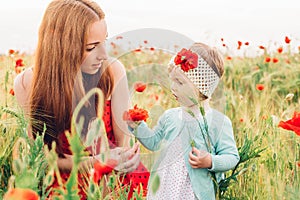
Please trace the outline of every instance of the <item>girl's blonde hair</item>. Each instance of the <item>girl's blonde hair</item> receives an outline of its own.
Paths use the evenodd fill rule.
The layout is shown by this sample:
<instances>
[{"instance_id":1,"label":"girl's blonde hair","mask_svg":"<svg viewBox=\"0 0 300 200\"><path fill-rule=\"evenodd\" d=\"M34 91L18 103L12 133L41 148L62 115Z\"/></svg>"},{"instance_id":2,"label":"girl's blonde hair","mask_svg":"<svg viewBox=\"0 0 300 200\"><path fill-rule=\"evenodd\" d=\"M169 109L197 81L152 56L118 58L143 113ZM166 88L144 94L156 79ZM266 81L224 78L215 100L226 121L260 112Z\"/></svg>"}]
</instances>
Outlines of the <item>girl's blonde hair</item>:
<instances>
[{"instance_id":1,"label":"girl's blonde hair","mask_svg":"<svg viewBox=\"0 0 300 200\"><path fill-rule=\"evenodd\" d=\"M195 52L203 58L209 65L210 66L216 66L220 74L220 78L221 78L224 72L224 62L223 57L216 48L212 47L209 46L203 43L194 43L189 49Z\"/></svg>"},{"instance_id":2,"label":"girl's blonde hair","mask_svg":"<svg viewBox=\"0 0 300 200\"><path fill-rule=\"evenodd\" d=\"M217 49L213 47L211 47L203 43L196 42L198 43L194 43L190 48L193 52L195 52L200 56L208 63L210 67L215 66L215 67L218 71L220 76L219 78L221 78L223 76L224 72L224 62L223 57ZM200 92L199 93L199 99L202 100L209 98Z\"/></svg>"},{"instance_id":3,"label":"girl's blonde hair","mask_svg":"<svg viewBox=\"0 0 300 200\"><path fill-rule=\"evenodd\" d=\"M87 34L92 23L104 19L105 15L97 3L87 0L54 0L48 6L43 17L39 30L39 37L35 57L33 82L32 87L30 100L31 112L32 131L34 135L43 131L44 122L47 127L44 142L50 146L53 141L56 141L59 151L61 152L58 139L58 135L66 130L70 129L70 126L73 107L85 94L82 80L81 67L86 44L87 44ZM110 70L105 66L99 82L106 98L111 94L113 86L113 81Z\"/></svg>"}]
</instances>

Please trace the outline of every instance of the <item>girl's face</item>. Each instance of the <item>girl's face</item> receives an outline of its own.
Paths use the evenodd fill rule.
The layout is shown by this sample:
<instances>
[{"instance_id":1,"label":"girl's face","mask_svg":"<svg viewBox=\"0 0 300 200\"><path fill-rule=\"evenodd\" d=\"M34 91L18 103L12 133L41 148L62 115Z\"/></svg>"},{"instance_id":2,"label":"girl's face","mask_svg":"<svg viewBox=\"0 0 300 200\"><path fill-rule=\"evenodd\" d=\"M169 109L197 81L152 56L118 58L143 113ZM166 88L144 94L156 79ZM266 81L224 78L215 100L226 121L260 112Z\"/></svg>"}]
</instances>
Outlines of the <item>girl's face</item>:
<instances>
[{"instance_id":1,"label":"girl's face","mask_svg":"<svg viewBox=\"0 0 300 200\"><path fill-rule=\"evenodd\" d=\"M190 107L195 105L195 101L198 101L198 91L196 87L194 85L185 75L178 67L175 67L170 71L169 75L171 79L172 83L171 84L171 90L176 99L180 104L181 106L186 107Z\"/></svg>"},{"instance_id":2,"label":"girl's face","mask_svg":"<svg viewBox=\"0 0 300 200\"><path fill-rule=\"evenodd\" d=\"M107 35L107 28L106 23L104 19L97 21L92 24L87 35L87 44L85 47L85 49L83 57L83 62L81 66L81 71L85 73L91 74L95 74L101 67L103 63L103 61L107 59L107 55L105 47L105 42Z\"/></svg>"}]
</instances>

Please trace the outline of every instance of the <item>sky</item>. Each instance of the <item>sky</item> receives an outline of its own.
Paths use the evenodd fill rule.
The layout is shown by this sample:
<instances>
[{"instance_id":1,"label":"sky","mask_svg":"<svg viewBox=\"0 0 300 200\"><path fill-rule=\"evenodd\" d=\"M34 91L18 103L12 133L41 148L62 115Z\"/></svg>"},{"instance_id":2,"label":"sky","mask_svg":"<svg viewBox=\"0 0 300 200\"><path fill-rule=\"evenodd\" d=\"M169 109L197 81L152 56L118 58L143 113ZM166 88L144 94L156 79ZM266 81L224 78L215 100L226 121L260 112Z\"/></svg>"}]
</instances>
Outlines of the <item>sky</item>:
<instances>
[{"instance_id":1,"label":"sky","mask_svg":"<svg viewBox=\"0 0 300 200\"><path fill-rule=\"evenodd\" d=\"M284 36L290 37L295 48L300 45L300 26L298 21L300 18L300 7L296 0L251 0L246 1L240 0L95 0L102 8L106 14L106 19L108 26L108 33L110 37L138 29L149 28L164 29L177 32L184 35L192 40L206 43L215 46L221 46L220 38L224 38L224 42L229 46L237 45L237 41L248 42L253 46L262 45L267 46L271 43L275 45L279 45L284 44ZM5 53L10 49L15 49L31 53L34 51L37 41L37 33L42 17L47 5L52 1L48 0L1 0L0 7L0 53Z\"/></svg>"}]
</instances>

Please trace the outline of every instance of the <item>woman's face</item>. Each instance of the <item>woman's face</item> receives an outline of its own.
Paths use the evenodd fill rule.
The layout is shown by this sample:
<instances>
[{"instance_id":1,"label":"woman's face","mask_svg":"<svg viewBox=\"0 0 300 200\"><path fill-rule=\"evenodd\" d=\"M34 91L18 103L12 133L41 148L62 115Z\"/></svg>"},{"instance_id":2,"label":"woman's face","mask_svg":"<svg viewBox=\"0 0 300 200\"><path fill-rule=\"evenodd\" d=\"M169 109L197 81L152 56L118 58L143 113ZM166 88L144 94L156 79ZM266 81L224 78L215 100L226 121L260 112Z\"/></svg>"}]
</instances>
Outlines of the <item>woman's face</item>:
<instances>
[{"instance_id":1,"label":"woman's face","mask_svg":"<svg viewBox=\"0 0 300 200\"><path fill-rule=\"evenodd\" d=\"M107 35L107 27L106 23L104 19L97 21L92 24L87 35L87 44L85 48L82 65L81 66L81 71L85 73L91 74L95 74L101 67L103 63L103 61L107 59L107 55L105 47L105 42Z\"/></svg>"},{"instance_id":2,"label":"woman's face","mask_svg":"<svg viewBox=\"0 0 300 200\"><path fill-rule=\"evenodd\" d=\"M198 100L197 91L196 87L194 85L185 75L178 67L174 67L169 73L169 75L171 79L171 90L176 99L180 104L182 106L187 107L194 106L196 101Z\"/></svg>"}]
</instances>

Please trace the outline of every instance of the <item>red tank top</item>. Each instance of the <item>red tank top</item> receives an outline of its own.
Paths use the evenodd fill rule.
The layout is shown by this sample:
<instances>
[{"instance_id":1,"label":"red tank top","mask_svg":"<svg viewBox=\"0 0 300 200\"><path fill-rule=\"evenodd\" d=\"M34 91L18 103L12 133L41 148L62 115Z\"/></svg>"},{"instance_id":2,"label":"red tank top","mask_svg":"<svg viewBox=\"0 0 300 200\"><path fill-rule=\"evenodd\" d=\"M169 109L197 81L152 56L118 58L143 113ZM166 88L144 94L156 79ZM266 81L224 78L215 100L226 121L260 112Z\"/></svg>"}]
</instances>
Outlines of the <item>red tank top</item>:
<instances>
[{"instance_id":1,"label":"red tank top","mask_svg":"<svg viewBox=\"0 0 300 200\"><path fill-rule=\"evenodd\" d=\"M109 100L108 99L105 103L103 115L102 119L104 123L110 148L112 148L116 147L116 143L114 134L112 128L112 124L111 105L111 101ZM70 149L70 146L67 139L66 135L63 133L59 135L59 141L61 142L61 146L64 154L68 154L71 155L72 153Z\"/></svg>"}]
</instances>

